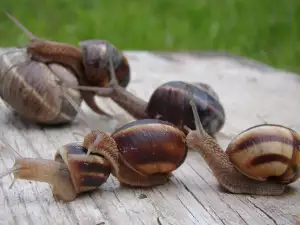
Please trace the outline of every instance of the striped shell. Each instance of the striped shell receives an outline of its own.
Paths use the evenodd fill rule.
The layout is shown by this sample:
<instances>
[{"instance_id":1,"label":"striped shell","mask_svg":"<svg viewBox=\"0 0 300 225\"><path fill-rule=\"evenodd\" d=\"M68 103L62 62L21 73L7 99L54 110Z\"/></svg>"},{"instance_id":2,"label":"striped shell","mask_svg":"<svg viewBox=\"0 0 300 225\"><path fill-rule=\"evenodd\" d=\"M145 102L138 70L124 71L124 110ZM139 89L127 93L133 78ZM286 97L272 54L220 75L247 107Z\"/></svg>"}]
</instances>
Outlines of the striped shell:
<instances>
[{"instance_id":1,"label":"striped shell","mask_svg":"<svg viewBox=\"0 0 300 225\"><path fill-rule=\"evenodd\" d=\"M267 125L260 125L252 127L239 134L229 145L226 151L231 161L239 171L251 178L262 181L270 179L280 183L288 184L294 182L299 176L299 171L298 166L300 162L300 148L299 150L300 139L297 133L289 128L278 125L269 124Z\"/></svg>"},{"instance_id":2,"label":"striped shell","mask_svg":"<svg viewBox=\"0 0 300 225\"><path fill-rule=\"evenodd\" d=\"M56 85L58 81L64 81L74 85L78 85L75 75L65 68L57 64L51 64L49 65L31 60L25 50L13 48L2 50L0 58L0 96L16 113L22 117L40 124L58 124L71 122L78 113L64 97L60 86ZM67 90L68 95L75 101L77 105L81 105L82 99L79 91L70 89ZM9 51L14 51L13 53Z\"/></svg>"},{"instance_id":3,"label":"striped shell","mask_svg":"<svg viewBox=\"0 0 300 225\"><path fill-rule=\"evenodd\" d=\"M87 149L83 147L80 143L71 143L63 146L56 152L55 156L55 160L66 164L70 172L73 184L77 193L93 190L105 183L109 176L111 172L111 165L106 159L99 155L93 153L87 156Z\"/></svg>"},{"instance_id":4,"label":"striped shell","mask_svg":"<svg viewBox=\"0 0 300 225\"><path fill-rule=\"evenodd\" d=\"M190 99L187 91L184 86L189 85L193 90L198 113L200 117L204 130L209 134L213 136L222 128L225 122L225 111L216 92L207 84L201 83L193 83L189 84L181 81L170 81L160 86L155 90L150 99L147 108L147 113L149 117L167 121L175 125L183 130L183 126L187 126L192 129L195 129L194 118L192 109L189 103Z\"/></svg>"},{"instance_id":5,"label":"striped shell","mask_svg":"<svg viewBox=\"0 0 300 225\"><path fill-rule=\"evenodd\" d=\"M167 122L153 119L147 119L143 120L138 120L125 125L114 132L111 136L117 144L119 152L126 161L136 170L140 173L145 175L164 174L169 174L180 166L185 160L187 153L187 148L184 140L185 136L183 132L182 132L173 125Z\"/></svg>"}]
</instances>

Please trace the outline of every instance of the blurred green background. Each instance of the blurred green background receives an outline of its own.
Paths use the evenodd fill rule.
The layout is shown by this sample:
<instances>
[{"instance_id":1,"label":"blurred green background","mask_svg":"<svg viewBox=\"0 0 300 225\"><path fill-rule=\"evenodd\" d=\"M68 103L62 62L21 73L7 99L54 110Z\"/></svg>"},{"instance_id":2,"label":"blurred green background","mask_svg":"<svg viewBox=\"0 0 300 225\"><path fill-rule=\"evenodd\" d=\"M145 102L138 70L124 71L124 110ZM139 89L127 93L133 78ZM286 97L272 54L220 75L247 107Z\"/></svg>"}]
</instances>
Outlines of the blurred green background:
<instances>
[{"instance_id":1,"label":"blurred green background","mask_svg":"<svg viewBox=\"0 0 300 225\"><path fill-rule=\"evenodd\" d=\"M10 12L35 34L40 37L52 40L71 43L76 45L80 40L89 39L105 39L109 40L118 47L124 50L148 50L183 51L187 50L196 51L225 51L252 58L276 67L300 73L300 0L184 0L61 0L1 0L0 7ZM23 45L29 41L14 24L2 13L0 17L0 28L1 32L0 41L1 46Z\"/></svg>"}]
</instances>

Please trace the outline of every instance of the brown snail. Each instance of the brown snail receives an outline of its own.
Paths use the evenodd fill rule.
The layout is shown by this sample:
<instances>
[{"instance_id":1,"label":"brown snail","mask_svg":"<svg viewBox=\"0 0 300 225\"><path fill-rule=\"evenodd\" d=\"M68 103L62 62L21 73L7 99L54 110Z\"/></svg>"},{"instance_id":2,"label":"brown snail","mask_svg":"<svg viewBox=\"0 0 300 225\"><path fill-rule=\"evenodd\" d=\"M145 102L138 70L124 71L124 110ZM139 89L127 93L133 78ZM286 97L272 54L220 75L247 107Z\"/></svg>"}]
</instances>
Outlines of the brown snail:
<instances>
[{"instance_id":1,"label":"brown snail","mask_svg":"<svg viewBox=\"0 0 300 225\"><path fill-rule=\"evenodd\" d=\"M81 85L103 87L107 86L110 79L108 68L108 54L112 54L113 62L119 85L126 88L130 81L130 67L126 58L116 47L107 41L103 40L87 40L79 43L82 49L76 47L68 44L45 40L43 40L35 36L10 14L5 14L30 38L31 42L27 44L26 49L18 53L18 57L10 59L13 66L8 65L7 60L4 56L10 57L12 53L2 55L0 63L0 77L1 81L0 90L1 98L17 112L24 117L38 123L51 124L70 122L74 117L74 111L68 111L72 107L67 103L62 103L59 83L65 83L72 86ZM101 115L111 116L105 112L96 104L93 92L80 90L80 94L76 91L69 89L70 93L79 104L83 99L92 110ZM50 110L48 106L53 106Z\"/></svg>"},{"instance_id":2,"label":"brown snail","mask_svg":"<svg viewBox=\"0 0 300 225\"><path fill-rule=\"evenodd\" d=\"M31 180L49 183L51 187L54 198L58 200L68 201L72 201L81 193L93 190L105 183L111 172L111 164L104 158L100 155L94 154L86 155L87 150L79 143L70 143L59 148L55 155L54 160L50 160L39 158L26 158L15 154L15 163L13 167L0 175L0 179L13 172L14 178L11 187L17 179ZM0 139L12 153L17 153L4 139Z\"/></svg>"},{"instance_id":3,"label":"brown snail","mask_svg":"<svg viewBox=\"0 0 300 225\"><path fill-rule=\"evenodd\" d=\"M37 158L26 158L19 155L15 157L15 163L13 167L0 175L0 179L8 174L13 173L15 179L35 180L51 184L53 194L56 199L67 201L72 201L82 192L93 190L102 185L108 179L110 172L121 184L133 187L150 187L164 184L176 169L184 162L187 155L187 147L185 141L185 134L175 126L168 122L155 119L145 119L131 122L117 129L110 135L104 132L97 130L92 131L84 137L83 143L73 143L65 145L58 150L55 155L55 160L48 160ZM72 98L64 91L65 99L70 102L78 112L88 123L88 119L85 117L84 113ZM2 139L6 146L11 146Z\"/></svg>"},{"instance_id":4,"label":"brown snail","mask_svg":"<svg viewBox=\"0 0 300 225\"><path fill-rule=\"evenodd\" d=\"M86 90L95 91L98 96L105 96L110 98L135 118L138 119L158 119L170 122L183 130L184 125L194 129L195 127L191 105L190 107L188 93L185 86L188 85L192 88L196 96L195 101L197 106L197 110L203 124L204 129L211 135L214 136L223 126L225 122L225 111L216 92L208 84L202 83L188 83L181 81L170 81L158 87L151 96L148 103L139 98L128 91L117 83L117 78L112 66L111 67L111 80L107 87L103 88L99 88L78 86L65 85L68 87L81 90Z\"/></svg>"},{"instance_id":5,"label":"brown snail","mask_svg":"<svg viewBox=\"0 0 300 225\"><path fill-rule=\"evenodd\" d=\"M158 116L159 119L168 121L176 125L181 129L185 126L195 129L192 110L189 103L189 98L187 90L185 87L188 85L192 88L195 96L195 103L197 107L197 111L200 116L204 128L210 135L214 136L223 126L225 122L225 111L216 92L207 84L198 82L198 83L188 83L181 81L171 81L161 85L154 91L149 100L146 109L146 113L150 118L154 118Z\"/></svg>"},{"instance_id":6,"label":"brown snail","mask_svg":"<svg viewBox=\"0 0 300 225\"><path fill-rule=\"evenodd\" d=\"M89 148L89 151L95 153L103 155L106 159L110 161L113 169L112 173L118 180L122 184L134 187L149 187L163 184L167 181L173 171L180 167L185 160L187 153L187 147L185 143L185 134L172 124L165 121L152 119L136 120L118 129L110 135L97 131L93 131L84 138L83 146L90 146L92 142L93 148Z\"/></svg>"},{"instance_id":7,"label":"brown snail","mask_svg":"<svg viewBox=\"0 0 300 225\"><path fill-rule=\"evenodd\" d=\"M10 69L11 65L7 61L7 60L3 54L0 58L0 97L5 103L22 117L40 124L54 124L69 123L76 117L77 113L69 102L62 98L62 89L56 82L67 82L75 85L79 84L77 80L70 70L58 64L50 64L46 65L40 62L29 60L24 65ZM18 51L7 55L11 64L19 64L28 59L26 51ZM79 106L82 102L82 98L79 91L69 88L66 91Z\"/></svg>"},{"instance_id":8,"label":"brown snail","mask_svg":"<svg viewBox=\"0 0 300 225\"><path fill-rule=\"evenodd\" d=\"M192 131L186 128L189 132L186 138L187 144L189 148L197 149L201 154L221 186L231 193L239 194L268 195L280 195L284 193L286 185L294 182L299 179L300 164L300 150L299 152L300 140L299 135L292 129L280 125L272 124L265 124L252 127L242 132L233 139L225 151L217 143L203 128L199 117L197 113L195 104L191 100L196 126L196 130Z\"/></svg>"},{"instance_id":9,"label":"brown snail","mask_svg":"<svg viewBox=\"0 0 300 225\"><path fill-rule=\"evenodd\" d=\"M15 163L13 168L0 175L0 180L3 176L13 173L15 179L36 180L34 181L46 182L52 185L52 192L56 199L67 201L72 201L82 192L93 190L102 185L107 179L111 172L118 180L122 184L134 187L148 187L160 185L166 182L171 175L172 171L176 170L185 160L187 153L187 148L184 140L185 134L173 125L165 121L147 119L135 121L125 125L110 135L100 131L92 131L85 137L82 144L77 144L73 143L65 145L59 149L55 155L55 160L48 160L37 158L26 158L19 156L15 157Z\"/></svg>"}]
</instances>

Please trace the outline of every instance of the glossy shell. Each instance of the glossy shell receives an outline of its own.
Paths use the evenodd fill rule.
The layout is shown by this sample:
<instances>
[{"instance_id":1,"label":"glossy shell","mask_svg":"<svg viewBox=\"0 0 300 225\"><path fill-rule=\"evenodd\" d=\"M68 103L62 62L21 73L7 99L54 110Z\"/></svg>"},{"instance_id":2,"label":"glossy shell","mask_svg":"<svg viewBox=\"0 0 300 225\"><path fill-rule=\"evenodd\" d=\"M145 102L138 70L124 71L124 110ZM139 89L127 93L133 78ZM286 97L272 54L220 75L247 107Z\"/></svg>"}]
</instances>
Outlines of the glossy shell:
<instances>
[{"instance_id":1,"label":"glossy shell","mask_svg":"<svg viewBox=\"0 0 300 225\"><path fill-rule=\"evenodd\" d=\"M3 53L1 53L0 60L0 97L18 114L24 118L42 124L58 124L71 122L77 114L77 112L67 100L63 96L61 89L62 88L56 84L59 80L66 81L77 86L78 83L76 78L68 69L56 64L51 64L47 67L45 64L30 60L30 59L24 49L22 50L10 49ZM80 106L82 99L79 91L68 89L69 96ZM8 51L16 51L13 53ZM13 65L15 66L11 69L10 69Z\"/></svg>"},{"instance_id":2,"label":"glossy shell","mask_svg":"<svg viewBox=\"0 0 300 225\"><path fill-rule=\"evenodd\" d=\"M189 98L188 93L184 86L188 84L180 81L173 81L166 83L157 88L150 98L147 108L148 115L152 118L156 118L170 122L182 129L184 125L185 125L192 129L195 129L194 119L191 107L189 103ZM225 112L223 107L219 100L219 97L213 89L209 85L200 83L195 83L193 84L189 84L193 89L198 112L204 129L211 135L213 135L219 131L223 126L225 122Z\"/></svg>"},{"instance_id":3,"label":"glossy shell","mask_svg":"<svg viewBox=\"0 0 300 225\"><path fill-rule=\"evenodd\" d=\"M264 181L268 179L273 179L280 183L290 183L298 179L299 173L298 166L300 161L299 146L300 144L299 137L296 132L288 128L278 125L258 125L246 130L233 139L226 151L230 159L237 169L249 177L258 180Z\"/></svg>"},{"instance_id":4,"label":"glossy shell","mask_svg":"<svg viewBox=\"0 0 300 225\"><path fill-rule=\"evenodd\" d=\"M106 159L99 155L93 154L87 155L87 150L79 143L71 143L66 145L65 145L58 150L55 155L55 161L58 161L67 165L71 175L71 177L77 193L85 192L91 190L95 189L101 185L106 182L111 172L111 165Z\"/></svg>"},{"instance_id":5,"label":"glossy shell","mask_svg":"<svg viewBox=\"0 0 300 225\"><path fill-rule=\"evenodd\" d=\"M85 73L90 84L102 87L107 86L110 80L109 65L109 54L112 54L113 65L114 65L116 75L119 82L120 86L127 87L130 81L130 67L128 62L126 58L121 51L117 49L114 45L109 42L105 40L87 40L79 43L82 48L83 56L83 62Z\"/></svg>"},{"instance_id":6,"label":"glossy shell","mask_svg":"<svg viewBox=\"0 0 300 225\"><path fill-rule=\"evenodd\" d=\"M185 160L187 153L187 148L185 142L185 136L183 132L167 122L151 119L147 119L143 120L138 120L125 125L117 130L111 135L117 144L118 146L119 152L126 161L136 170L142 174L147 175L170 173L179 167Z\"/></svg>"}]
</instances>

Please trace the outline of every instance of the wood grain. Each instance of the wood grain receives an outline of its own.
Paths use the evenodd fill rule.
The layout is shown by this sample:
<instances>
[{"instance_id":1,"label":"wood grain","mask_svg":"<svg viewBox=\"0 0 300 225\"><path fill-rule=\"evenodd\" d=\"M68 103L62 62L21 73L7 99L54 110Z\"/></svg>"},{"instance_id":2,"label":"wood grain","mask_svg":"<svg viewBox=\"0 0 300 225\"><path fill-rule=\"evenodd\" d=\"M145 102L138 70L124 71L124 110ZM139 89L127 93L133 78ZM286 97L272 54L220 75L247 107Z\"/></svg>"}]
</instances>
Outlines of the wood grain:
<instances>
[{"instance_id":1,"label":"wood grain","mask_svg":"<svg viewBox=\"0 0 300 225\"><path fill-rule=\"evenodd\" d=\"M234 195L223 192L219 187L209 168L197 152L191 151L186 161L175 173L168 183L162 186L149 189L132 189L121 186L114 177L110 176L107 183L95 191L81 196L74 201L67 204L54 201L49 184L17 180L13 187L9 189L12 179L8 175L0 181L0 224L77 224L84 225L107 224L115 225L146 224L188 224L219 224L223 225L232 224L244 225L267 224L296 224L297 216L300 212L299 182L292 184L289 192L282 196L273 197ZM194 54L162 54L139 51L126 52L132 69L132 80L128 88L132 92L147 100L155 88L164 82L172 80L195 81L201 81L210 84L220 96L226 111L226 124L218 136L218 140L222 147L226 147L232 137L241 131L251 126L266 122L271 123L277 123L288 126L300 132L300 123L299 119L300 105L297 98L300 94L300 76L273 69L263 69L240 61L226 56L198 56ZM31 157L53 158L55 152L60 146L73 141L81 141L82 137L73 133L87 134L90 130L79 116L71 125L56 127L41 127L24 120L14 113L1 100L0 105L0 123L1 137L7 140L22 156ZM94 113L83 103L82 107L92 124L99 129L108 132L113 131L116 127L131 121L131 117L110 100L98 98L97 102L106 106L106 110L118 115L117 120L111 120L103 116L99 116ZM13 157L6 147L1 146L0 162L0 171L4 171L13 165Z\"/></svg>"}]
</instances>

